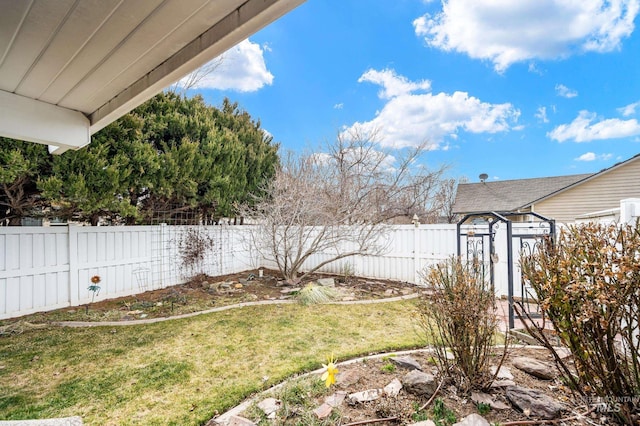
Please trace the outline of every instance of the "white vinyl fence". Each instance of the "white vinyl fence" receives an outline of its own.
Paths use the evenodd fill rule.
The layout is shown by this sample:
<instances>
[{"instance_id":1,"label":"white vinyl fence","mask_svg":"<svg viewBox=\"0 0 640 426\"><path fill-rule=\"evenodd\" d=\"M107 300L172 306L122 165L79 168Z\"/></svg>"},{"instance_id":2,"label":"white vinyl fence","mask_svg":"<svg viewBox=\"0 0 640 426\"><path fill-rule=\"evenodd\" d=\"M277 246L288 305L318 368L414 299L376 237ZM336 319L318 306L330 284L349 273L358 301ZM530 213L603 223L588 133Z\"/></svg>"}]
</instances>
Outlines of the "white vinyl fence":
<instances>
[{"instance_id":1,"label":"white vinyl fence","mask_svg":"<svg viewBox=\"0 0 640 426\"><path fill-rule=\"evenodd\" d=\"M250 226L175 226L87 227L70 225L49 227L0 227L0 320L37 312L90 303L94 295L88 288L92 276L97 275L101 278L99 293L94 296L96 301L141 293L182 283L196 273L205 273L213 276L241 272L259 267L276 268L261 257L258 251L251 248ZM420 271L427 265L436 263L456 253L456 225L401 225L391 227L385 255L373 257L358 256L327 265L321 271L331 273L340 273L346 270L364 277L390 279L418 283ZM188 249L189 235L207 246L206 256L186 265L183 255ZM309 260L311 265L327 256L319 253Z\"/></svg>"},{"instance_id":2,"label":"white vinyl fence","mask_svg":"<svg viewBox=\"0 0 640 426\"><path fill-rule=\"evenodd\" d=\"M96 301L141 293L182 283L196 274L203 273L213 276L235 273L263 267L277 269L275 264L264 259L256 248L252 247L251 226L176 226L86 227L69 225L49 227L0 227L0 319L12 318L32 313L85 304L92 301L94 295L88 289L91 277L97 275L101 277L100 290L95 296ZM338 274L349 273L363 277L396 280L421 284L420 271L457 253L457 225L440 225L401 225L391 226L385 242L386 250L384 254L375 256L356 256L325 265L320 271ZM494 270L494 282L497 296L508 295L508 258L506 229L502 225L493 236L495 245L490 260L486 256L489 252L488 236L480 238L480 250L487 265L490 261ZM515 297L523 296L520 270L517 262L524 246L532 247L535 241L514 238L512 248L514 263L513 289ZM189 245L193 243L205 244L205 256L186 263L184 254L189 252ZM462 257L471 257L471 251L478 249L470 246L468 235L460 238ZM315 265L329 257L327 253L316 253L304 265ZM533 226L514 223L514 229ZM480 225L477 230L479 234L483 231Z\"/></svg>"},{"instance_id":3,"label":"white vinyl fence","mask_svg":"<svg viewBox=\"0 0 640 426\"><path fill-rule=\"evenodd\" d=\"M195 271L215 275L239 272L258 266L256 254L250 252L241 241L247 229L243 227L179 227L163 225L155 226L111 227L86 227L69 225L49 227L0 227L0 319L4 319L91 302L93 294L88 289L91 277L97 275L101 277L100 290L95 297L95 301L140 293L149 290L162 288L184 282ZM195 228L211 246L205 257L186 269L178 247L187 243L185 235L190 228Z\"/></svg>"},{"instance_id":4,"label":"white vinyl fence","mask_svg":"<svg viewBox=\"0 0 640 426\"><path fill-rule=\"evenodd\" d=\"M397 225L391 226L386 241L381 242L381 246L385 247L384 254L376 256L355 256L343 259L329 264L320 269L320 272L339 274L347 272L362 277L396 280L414 283L420 283L420 273L426 266L433 265L455 254L457 249L456 225L447 224L431 225ZM331 257L325 253L318 253L311 256L305 264L309 266L316 265ZM275 268L275 264L265 263L267 267Z\"/></svg>"}]
</instances>

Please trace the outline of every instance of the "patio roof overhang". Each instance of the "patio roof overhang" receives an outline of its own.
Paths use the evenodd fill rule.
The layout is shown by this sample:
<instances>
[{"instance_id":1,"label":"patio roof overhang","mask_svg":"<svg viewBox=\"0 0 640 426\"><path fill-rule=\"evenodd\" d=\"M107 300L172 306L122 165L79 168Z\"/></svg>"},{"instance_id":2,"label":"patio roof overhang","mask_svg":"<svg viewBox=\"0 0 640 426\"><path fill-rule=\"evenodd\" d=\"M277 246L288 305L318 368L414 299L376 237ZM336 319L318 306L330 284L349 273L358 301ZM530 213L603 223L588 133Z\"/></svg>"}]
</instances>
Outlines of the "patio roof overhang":
<instances>
[{"instance_id":1,"label":"patio roof overhang","mask_svg":"<svg viewBox=\"0 0 640 426\"><path fill-rule=\"evenodd\" d=\"M198 68L301 4L305 0L2 0L0 18L0 136L50 145L50 149L54 154L80 148L90 143L91 135L136 107L182 77Z\"/></svg>"}]
</instances>

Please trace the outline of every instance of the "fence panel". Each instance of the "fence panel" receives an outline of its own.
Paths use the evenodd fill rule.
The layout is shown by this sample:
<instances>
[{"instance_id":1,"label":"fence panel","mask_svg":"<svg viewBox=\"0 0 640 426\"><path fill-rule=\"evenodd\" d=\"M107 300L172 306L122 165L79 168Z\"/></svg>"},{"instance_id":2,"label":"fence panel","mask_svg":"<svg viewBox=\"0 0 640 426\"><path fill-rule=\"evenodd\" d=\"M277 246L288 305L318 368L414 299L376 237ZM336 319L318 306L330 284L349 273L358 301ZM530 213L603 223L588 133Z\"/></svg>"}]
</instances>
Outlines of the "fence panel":
<instances>
[{"instance_id":1,"label":"fence panel","mask_svg":"<svg viewBox=\"0 0 640 426\"><path fill-rule=\"evenodd\" d=\"M150 270L153 263L151 242L153 233L157 231L155 226L107 227L89 227L69 226L69 242L77 253L77 260L71 270L71 301L74 305L92 302L93 295L88 288L91 283L91 277L97 274L101 278L99 293L95 296L95 300L101 300L136 294L146 290L144 283L139 280L138 272L142 270Z\"/></svg>"},{"instance_id":2,"label":"fence panel","mask_svg":"<svg viewBox=\"0 0 640 426\"><path fill-rule=\"evenodd\" d=\"M3 228L0 237L0 318L6 318L44 310L55 309L69 305L69 267L68 234L66 228L21 227L15 228Z\"/></svg>"}]
</instances>

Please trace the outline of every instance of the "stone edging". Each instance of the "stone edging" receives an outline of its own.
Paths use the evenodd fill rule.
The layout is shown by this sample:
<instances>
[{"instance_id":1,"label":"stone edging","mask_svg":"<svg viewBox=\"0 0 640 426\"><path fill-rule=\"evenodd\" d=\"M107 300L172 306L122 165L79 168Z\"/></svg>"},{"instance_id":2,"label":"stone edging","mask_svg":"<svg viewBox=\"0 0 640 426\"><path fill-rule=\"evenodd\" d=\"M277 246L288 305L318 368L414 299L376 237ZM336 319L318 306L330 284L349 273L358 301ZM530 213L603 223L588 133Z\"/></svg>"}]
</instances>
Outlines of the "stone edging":
<instances>
[{"instance_id":1,"label":"stone edging","mask_svg":"<svg viewBox=\"0 0 640 426\"><path fill-rule=\"evenodd\" d=\"M125 326L149 324L181 319L233 309L251 306L255 306L281 304L287 304L298 303L294 300L267 300L263 301L245 302L210 309L202 311L194 312L175 316L124 321L108 321L100 322L78 321L64 321L52 322L53 325L67 327L73 327L77 328L82 327L115 326ZM413 293L413 294L389 298L379 299L371 299L356 301L348 301L332 302L326 303L332 305L342 305L369 304L393 302L418 298L421 293Z\"/></svg>"},{"instance_id":2,"label":"stone edging","mask_svg":"<svg viewBox=\"0 0 640 426\"><path fill-rule=\"evenodd\" d=\"M239 415L251 406L258 398L267 393L278 389L291 380L305 377L313 375L318 375L324 372L324 368L320 368L309 372L289 377L277 384L248 398L240 404L220 415L210 420L206 425L210 426L214 425L223 426L227 425L231 417ZM365 361L365 360L383 358L392 355L400 356L409 355L415 353L428 353L434 350L431 348L418 349L399 351L393 351L366 356L356 358L337 363L336 366L344 366ZM508 349L519 349L526 348L538 350L543 350L548 348L538 345L518 344L511 344ZM495 348L502 348L502 345L496 345Z\"/></svg>"},{"instance_id":3,"label":"stone edging","mask_svg":"<svg viewBox=\"0 0 640 426\"><path fill-rule=\"evenodd\" d=\"M232 416L238 415L250 407L252 403L258 399L261 395L278 389L291 380L305 377L313 375L318 375L324 371L324 368L320 368L306 373L292 376L277 384L247 399L235 407L220 415L212 419L207 425L226 425ZM426 348L424 349L419 349L400 351L394 351L366 356L352 359L337 363L336 366L344 366L364 361L365 360L382 358L391 354L400 356L407 355L414 353L425 352L429 352L433 350Z\"/></svg>"}]
</instances>

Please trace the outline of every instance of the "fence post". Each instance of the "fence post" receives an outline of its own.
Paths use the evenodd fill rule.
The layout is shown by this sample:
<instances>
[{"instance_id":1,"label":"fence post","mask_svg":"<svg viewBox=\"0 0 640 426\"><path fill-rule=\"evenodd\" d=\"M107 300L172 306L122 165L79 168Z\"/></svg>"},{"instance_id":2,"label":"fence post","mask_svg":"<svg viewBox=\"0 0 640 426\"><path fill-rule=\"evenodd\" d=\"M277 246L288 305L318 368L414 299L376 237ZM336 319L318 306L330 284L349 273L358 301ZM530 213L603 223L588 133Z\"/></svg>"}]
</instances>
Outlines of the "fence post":
<instances>
[{"instance_id":1,"label":"fence post","mask_svg":"<svg viewBox=\"0 0 640 426\"><path fill-rule=\"evenodd\" d=\"M160 223L160 239L159 237L160 245L159 250L160 258L160 284L159 288L165 288L165 256L167 256L164 250L168 250L166 243L165 245L165 240L167 228L167 223Z\"/></svg>"},{"instance_id":2,"label":"fence post","mask_svg":"<svg viewBox=\"0 0 640 426\"><path fill-rule=\"evenodd\" d=\"M67 228L68 232L68 244L69 266L68 293L68 301L70 306L76 306L79 300L78 263L78 226L74 224L68 224Z\"/></svg>"},{"instance_id":3,"label":"fence post","mask_svg":"<svg viewBox=\"0 0 640 426\"><path fill-rule=\"evenodd\" d=\"M416 220L414 224L414 280L414 284L419 284L419 278L420 280L419 272L420 258L419 254L420 250L420 240L419 236L420 232L420 223Z\"/></svg>"}]
</instances>

